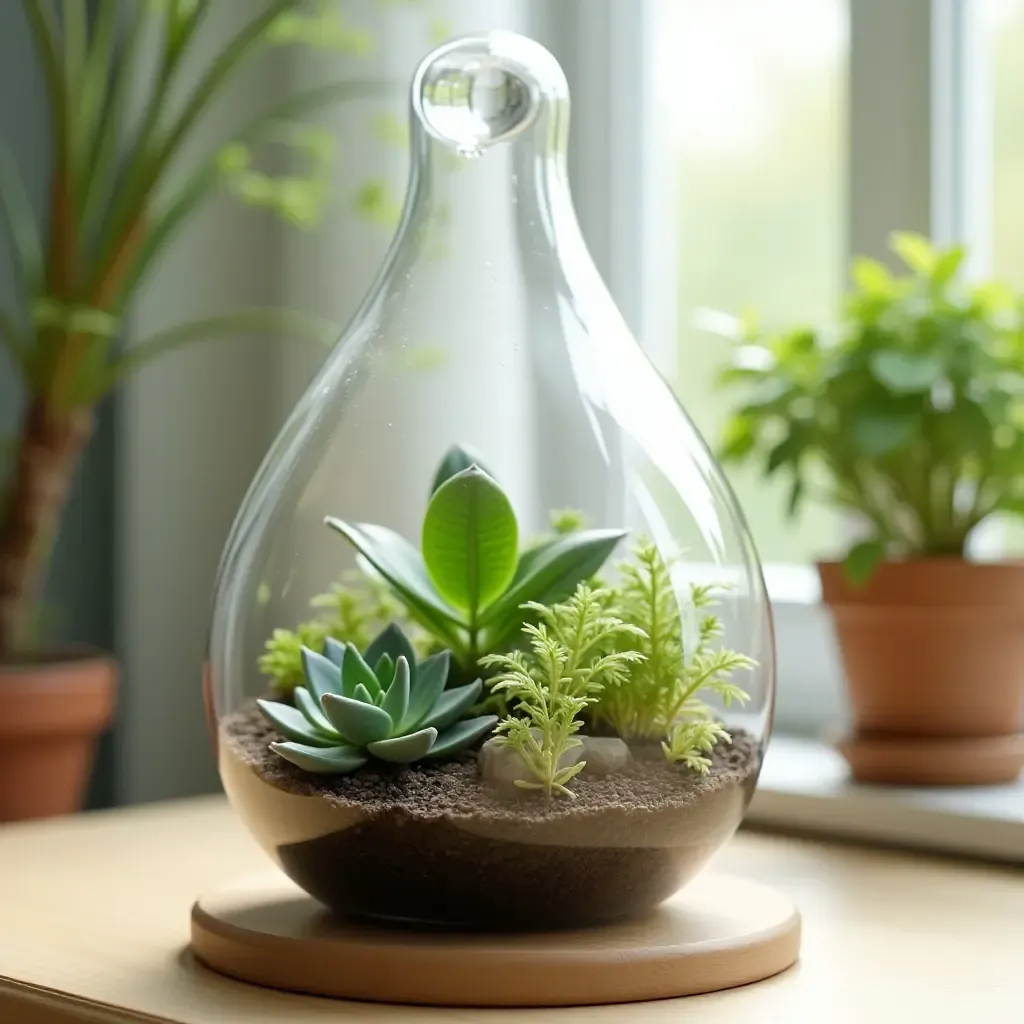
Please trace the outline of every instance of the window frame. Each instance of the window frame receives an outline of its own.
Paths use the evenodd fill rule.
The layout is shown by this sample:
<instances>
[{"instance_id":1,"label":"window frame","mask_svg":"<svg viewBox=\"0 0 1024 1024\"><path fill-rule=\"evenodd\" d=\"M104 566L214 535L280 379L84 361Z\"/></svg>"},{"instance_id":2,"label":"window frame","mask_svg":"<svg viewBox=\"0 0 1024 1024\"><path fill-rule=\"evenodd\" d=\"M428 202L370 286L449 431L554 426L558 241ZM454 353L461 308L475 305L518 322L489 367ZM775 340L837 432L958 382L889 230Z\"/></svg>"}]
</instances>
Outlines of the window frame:
<instances>
[{"instance_id":1,"label":"window frame","mask_svg":"<svg viewBox=\"0 0 1024 1024\"><path fill-rule=\"evenodd\" d=\"M945 243L959 241L971 246L970 272L983 275L988 266L992 227L984 185L991 175L979 14L971 0L849 0L846 245L844 266L855 253L893 263L887 244L891 230L915 230ZM536 0L531 27L555 53L566 72L572 93L588 99L574 107L569 164L578 215L594 259L626 319L657 365L674 358L679 318L671 292L657 276L657 266L671 266L678 232L665 232L659 225L678 223L665 204L673 189L648 187L647 168L657 166L648 63L653 27L654 0L565 0L553 5ZM812 565L767 563L764 573L776 625L778 681L775 727L786 733L823 736L847 718L841 666L828 614L820 605L818 574Z\"/></svg>"}]
</instances>

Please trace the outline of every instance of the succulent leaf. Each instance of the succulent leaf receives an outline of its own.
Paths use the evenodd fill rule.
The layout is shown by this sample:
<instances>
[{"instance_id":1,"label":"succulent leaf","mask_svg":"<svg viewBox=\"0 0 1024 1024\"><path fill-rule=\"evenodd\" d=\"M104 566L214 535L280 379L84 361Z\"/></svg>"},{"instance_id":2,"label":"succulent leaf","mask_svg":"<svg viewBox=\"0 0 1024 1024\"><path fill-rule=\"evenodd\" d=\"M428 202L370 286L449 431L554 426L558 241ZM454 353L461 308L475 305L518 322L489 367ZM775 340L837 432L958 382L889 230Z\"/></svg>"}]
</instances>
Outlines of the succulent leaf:
<instances>
[{"instance_id":1,"label":"succulent leaf","mask_svg":"<svg viewBox=\"0 0 1024 1024\"><path fill-rule=\"evenodd\" d=\"M393 731L399 735L404 731L400 727L408 711L410 696L410 668L409 663L404 655L397 658L394 678L383 697L380 706L389 716L394 724Z\"/></svg>"},{"instance_id":2,"label":"succulent leaf","mask_svg":"<svg viewBox=\"0 0 1024 1024\"><path fill-rule=\"evenodd\" d=\"M342 680L341 694L350 697L354 696L357 686L362 685L369 691L369 699L372 701L380 691L381 687L374 672L353 645L348 643L341 672Z\"/></svg>"},{"instance_id":3,"label":"succulent leaf","mask_svg":"<svg viewBox=\"0 0 1024 1024\"><path fill-rule=\"evenodd\" d=\"M394 661L389 654L383 654L373 666L373 670L376 677L381 686L386 689L390 684L394 677L395 667Z\"/></svg>"},{"instance_id":4,"label":"succulent leaf","mask_svg":"<svg viewBox=\"0 0 1024 1024\"><path fill-rule=\"evenodd\" d=\"M440 696L424 721L422 726L432 726L442 731L454 722L470 708L479 698L482 691L482 681L478 679L472 683L445 691Z\"/></svg>"},{"instance_id":5,"label":"succulent leaf","mask_svg":"<svg viewBox=\"0 0 1024 1024\"><path fill-rule=\"evenodd\" d=\"M457 722L440 733L427 755L432 760L452 755L469 746L491 731L497 723L498 719L496 715L486 715Z\"/></svg>"},{"instance_id":6,"label":"succulent leaf","mask_svg":"<svg viewBox=\"0 0 1024 1024\"><path fill-rule=\"evenodd\" d=\"M324 714L320 706L306 688L302 686L296 686L292 692L292 696L296 706L312 727L332 737L336 736L336 732L331 724Z\"/></svg>"},{"instance_id":7,"label":"succulent leaf","mask_svg":"<svg viewBox=\"0 0 1024 1024\"><path fill-rule=\"evenodd\" d=\"M307 647L303 647L301 653L303 670L308 688L318 702L322 701L325 694L341 692L341 669L326 657L313 651Z\"/></svg>"},{"instance_id":8,"label":"succulent leaf","mask_svg":"<svg viewBox=\"0 0 1024 1024\"><path fill-rule=\"evenodd\" d=\"M281 703L258 699L257 703L261 711L271 724L289 739L319 747L329 747L337 744L337 740L319 732L298 709Z\"/></svg>"},{"instance_id":9,"label":"succulent leaf","mask_svg":"<svg viewBox=\"0 0 1024 1024\"><path fill-rule=\"evenodd\" d=\"M410 641L400 626L393 622L380 632L367 647L364 653L365 661L376 669L378 663L385 654L394 664L401 657L405 657L410 670L414 670L416 663L415 651ZM388 681L377 672L382 686L387 687ZM416 673L411 671L411 679Z\"/></svg>"},{"instance_id":10,"label":"succulent leaf","mask_svg":"<svg viewBox=\"0 0 1024 1024\"><path fill-rule=\"evenodd\" d=\"M322 705L325 713L340 735L349 743L361 747L389 737L393 728L392 720L387 713L370 702L335 694L328 694L323 698Z\"/></svg>"},{"instance_id":11,"label":"succulent leaf","mask_svg":"<svg viewBox=\"0 0 1024 1024\"><path fill-rule=\"evenodd\" d=\"M344 656L345 652L345 644L331 636L327 636L324 641L323 648L323 655L340 669L343 667Z\"/></svg>"},{"instance_id":12,"label":"succulent leaf","mask_svg":"<svg viewBox=\"0 0 1024 1024\"><path fill-rule=\"evenodd\" d=\"M337 746L326 748L319 748L291 742L269 744L270 748L280 756L306 771L322 774L349 774L365 764L368 758L353 746Z\"/></svg>"},{"instance_id":13,"label":"succulent leaf","mask_svg":"<svg viewBox=\"0 0 1024 1024\"><path fill-rule=\"evenodd\" d=\"M429 727L415 732L367 744L367 751L380 759L393 763L412 763L426 756L439 736L436 729Z\"/></svg>"},{"instance_id":14,"label":"succulent leaf","mask_svg":"<svg viewBox=\"0 0 1024 1024\"><path fill-rule=\"evenodd\" d=\"M363 703L372 704L378 704L378 702L366 687L362 683L358 683L353 693L353 699ZM377 697L381 697L381 693L378 693Z\"/></svg>"},{"instance_id":15,"label":"succulent leaf","mask_svg":"<svg viewBox=\"0 0 1024 1024\"><path fill-rule=\"evenodd\" d=\"M411 684L410 699L407 712L398 728L402 731L418 728L432 709L443 691L450 667L450 652L444 651L426 659L420 663Z\"/></svg>"}]
</instances>

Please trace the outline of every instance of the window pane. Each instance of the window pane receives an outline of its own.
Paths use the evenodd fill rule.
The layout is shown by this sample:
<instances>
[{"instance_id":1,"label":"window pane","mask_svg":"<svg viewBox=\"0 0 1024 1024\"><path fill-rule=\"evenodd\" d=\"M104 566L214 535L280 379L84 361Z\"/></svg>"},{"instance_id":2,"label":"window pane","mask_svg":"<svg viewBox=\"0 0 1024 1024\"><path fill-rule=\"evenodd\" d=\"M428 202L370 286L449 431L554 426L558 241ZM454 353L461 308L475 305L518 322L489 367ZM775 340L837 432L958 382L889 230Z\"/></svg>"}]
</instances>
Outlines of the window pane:
<instances>
[{"instance_id":1,"label":"window pane","mask_svg":"<svg viewBox=\"0 0 1024 1024\"><path fill-rule=\"evenodd\" d=\"M678 266L676 275L665 274L665 286L677 289L679 337L675 375L679 396L707 439L716 444L728 407L739 394L717 392L712 382L728 351L728 344L697 326L703 309L737 314L754 309L765 328L831 321L835 316L844 274L845 97L847 28L845 0L657 0L654 39L656 125L659 129L657 172L667 179L658 185L673 216L660 219L657 230L675 233L658 241L659 252ZM786 520L787 481L765 485L756 469L729 470L731 478L749 520L763 560L773 562L808 561L833 549L840 532L836 515L819 506L808 506L798 523Z\"/></svg>"}]
</instances>

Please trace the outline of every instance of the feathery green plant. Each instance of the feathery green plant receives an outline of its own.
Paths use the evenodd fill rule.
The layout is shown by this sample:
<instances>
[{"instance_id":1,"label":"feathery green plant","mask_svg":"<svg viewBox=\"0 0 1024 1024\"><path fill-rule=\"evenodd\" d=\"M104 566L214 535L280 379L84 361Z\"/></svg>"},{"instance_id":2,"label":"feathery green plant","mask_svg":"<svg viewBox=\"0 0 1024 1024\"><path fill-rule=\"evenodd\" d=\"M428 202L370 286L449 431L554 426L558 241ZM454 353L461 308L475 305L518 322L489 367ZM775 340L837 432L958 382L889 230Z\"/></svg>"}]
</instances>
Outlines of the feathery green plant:
<instances>
[{"instance_id":1,"label":"feathery green plant","mask_svg":"<svg viewBox=\"0 0 1024 1024\"><path fill-rule=\"evenodd\" d=\"M717 645L724 631L721 619L712 612L722 586L691 583L688 602L698 617L692 651L685 649L680 611L668 566L654 543L642 537L633 546L631 556L617 566L619 583L606 594L609 611L640 628L627 642L644 656L618 685L606 687L594 712L594 719L607 723L624 739L659 739L668 760L683 763L694 771L706 773L711 765L707 755L720 742L731 738L700 694L706 691L714 692L726 706L747 701L748 695L731 680L734 673L754 667L752 659Z\"/></svg>"},{"instance_id":2,"label":"feathery green plant","mask_svg":"<svg viewBox=\"0 0 1024 1024\"><path fill-rule=\"evenodd\" d=\"M305 685L293 688L294 706L261 699L257 702L266 719L288 739L269 745L275 753L306 771L324 774L349 774L372 758L396 764L406 764L425 759L440 760L453 756L490 732L498 718L492 714L461 718L480 699L482 680L445 690L450 658L446 651L418 663L409 640L398 626L391 624L361 654L355 646L327 637L323 655L304 647L301 652Z\"/></svg>"},{"instance_id":3,"label":"feathery green plant","mask_svg":"<svg viewBox=\"0 0 1024 1024\"><path fill-rule=\"evenodd\" d=\"M471 452L458 445L449 450L435 474L433 491L424 514L420 551L395 532L375 524L353 524L328 516L327 525L341 533L359 554L369 573L384 580L410 616L450 651L464 673L476 673L485 654L502 650L514 641L524 621L524 607L549 606L571 595L576 585L597 573L626 531L569 529L519 551L519 524L507 495Z\"/></svg>"},{"instance_id":4,"label":"feathery green plant","mask_svg":"<svg viewBox=\"0 0 1024 1024\"><path fill-rule=\"evenodd\" d=\"M608 612L608 594L581 583L568 601L549 606L532 602L524 607L538 615L539 623L525 622L521 631L529 640L529 650L489 655L481 660L484 667L500 669L490 688L514 704L514 713L505 715L496 730L518 754L534 779L516 781L520 787L573 796L566 784L585 767L585 761L563 766L563 755L582 744L575 735L582 726L582 714L605 688L626 685L631 667L644 658L635 650L615 650L616 646L640 640L644 631Z\"/></svg>"}]
</instances>

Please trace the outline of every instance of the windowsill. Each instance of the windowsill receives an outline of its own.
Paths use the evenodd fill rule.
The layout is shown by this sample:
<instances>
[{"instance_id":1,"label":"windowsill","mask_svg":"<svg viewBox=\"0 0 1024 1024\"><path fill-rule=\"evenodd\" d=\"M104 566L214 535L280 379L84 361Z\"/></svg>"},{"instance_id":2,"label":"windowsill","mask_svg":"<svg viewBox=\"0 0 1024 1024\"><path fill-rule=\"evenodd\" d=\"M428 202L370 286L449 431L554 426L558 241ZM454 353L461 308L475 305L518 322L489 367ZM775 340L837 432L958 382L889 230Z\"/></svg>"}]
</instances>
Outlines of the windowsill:
<instances>
[{"instance_id":1,"label":"windowsill","mask_svg":"<svg viewBox=\"0 0 1024 1024\"><path fill-rule=\"evenodd\" d=\"M777 735L772 739L756 793L746 818L751 825L819 834L1024 864L1024 780L1008 786L929 789L877 787L850 783L842 757L824 743Z\"/></svg>"}]
</instances>

